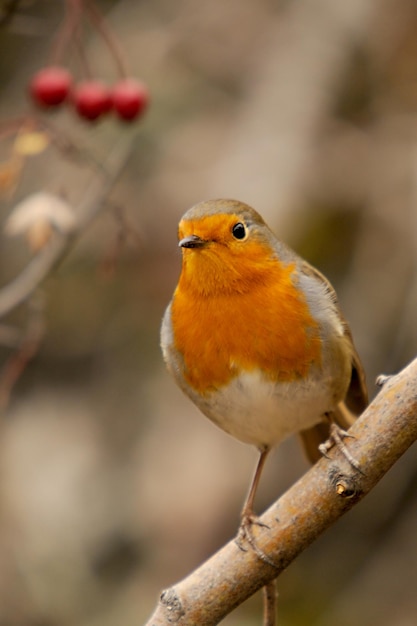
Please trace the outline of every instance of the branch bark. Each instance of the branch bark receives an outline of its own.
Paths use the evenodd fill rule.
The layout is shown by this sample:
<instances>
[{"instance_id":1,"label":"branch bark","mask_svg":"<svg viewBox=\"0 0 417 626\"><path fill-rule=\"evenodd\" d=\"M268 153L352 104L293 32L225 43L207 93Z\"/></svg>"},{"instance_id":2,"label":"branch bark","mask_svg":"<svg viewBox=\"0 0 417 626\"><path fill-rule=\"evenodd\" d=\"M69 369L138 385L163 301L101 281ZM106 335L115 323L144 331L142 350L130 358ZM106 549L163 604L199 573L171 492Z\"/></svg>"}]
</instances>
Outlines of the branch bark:
<instances>
[{"instance_id":1,"label":"branch bark","mask_svg":"<svg viewBox=\"0 0 417 626\"><path fill-rule=\"evenodd\" d=\"M94 176L83 197L83 201L77 210L78 220L71 233L65 234L57 232L49 244L38 253L13 281L0 289L0 319L29 298L37 288L59 263L69 250L78 237L84 232L86 228L103 209L106 199L125 166L132 150L133 140L131 134L112 150L102 170Z\"/></svg>"},{"instance_id":2,"label":"branch bark","mask_svg":"<svg viewBox=\"0 0 417 626\"><path fill-rule=\"evenodd\" d=\"M272 566L260 560L251 548L244 551L232 540L180 583L162 592L157 608L145 626L165 626L175 624L182 626L213 626L254 593L276 577L307 547L340 517L349 510L367 494L417 438L417 358L412 363L396 376L388 379L380 393L349 431L352 436L346 442L352 455L359 461L361 472L355 471L335 447L329 452L329 458L323 458L261 516L260 521L267 526L253 528L258 547L277 565Z\"/></svg>"}]
</instances>

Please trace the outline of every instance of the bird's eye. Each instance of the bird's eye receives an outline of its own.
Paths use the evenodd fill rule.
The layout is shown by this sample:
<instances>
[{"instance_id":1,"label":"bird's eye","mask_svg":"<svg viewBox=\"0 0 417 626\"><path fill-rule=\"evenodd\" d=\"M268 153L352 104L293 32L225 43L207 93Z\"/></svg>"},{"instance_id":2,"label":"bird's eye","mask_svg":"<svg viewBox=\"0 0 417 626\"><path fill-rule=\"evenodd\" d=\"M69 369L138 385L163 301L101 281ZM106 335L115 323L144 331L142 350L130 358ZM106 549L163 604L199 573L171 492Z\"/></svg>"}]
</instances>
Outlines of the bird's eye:
<instances>
[{"instance_id":1,"label":"bird's eye","mask_svg":"<svg viewBox=\"0 0 417 626\"><path fill-rule=\"evenodd\" d=\"M241 240L245 239L247 235L247 231L245 226L243 223L239 222L232 227L232 233L235 239Z\"/></svg>"}]
</instances>

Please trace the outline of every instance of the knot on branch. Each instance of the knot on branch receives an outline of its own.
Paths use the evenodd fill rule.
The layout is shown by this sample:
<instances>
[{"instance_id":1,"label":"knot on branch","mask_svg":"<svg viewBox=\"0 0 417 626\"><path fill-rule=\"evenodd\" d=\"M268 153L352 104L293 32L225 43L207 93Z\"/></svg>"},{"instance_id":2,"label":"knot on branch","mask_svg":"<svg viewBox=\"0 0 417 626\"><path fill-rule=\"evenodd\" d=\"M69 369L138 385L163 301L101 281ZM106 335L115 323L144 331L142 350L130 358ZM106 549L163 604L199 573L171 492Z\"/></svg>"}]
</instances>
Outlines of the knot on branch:
<instances>
[{"instance_id":1,"label":"knot on branch","mask_svg":"<svg viewBox=\"0 0 417 626\"><path fill-rule=\"evenodd\" d=\"M185 611L182 605L182 602L173 588L165 590L161 593L160 600L161 604L164 606L167 616L168 622L173 623L177 622L185 615Z\"/></svg>"},{"instance_id":2,"label":"knot on branch","mask_svg":"<svg viewBox=\"0 0 417 626\"><path fill-rule=\"evenodd\" d=\"M354 474L348 474L341 471L339 467L333 466L329 471L329 476L330 482L337 495L342 498L351 500L354 499L359 499L363 492L363 490Z\"/></svg>"}]
</instances>

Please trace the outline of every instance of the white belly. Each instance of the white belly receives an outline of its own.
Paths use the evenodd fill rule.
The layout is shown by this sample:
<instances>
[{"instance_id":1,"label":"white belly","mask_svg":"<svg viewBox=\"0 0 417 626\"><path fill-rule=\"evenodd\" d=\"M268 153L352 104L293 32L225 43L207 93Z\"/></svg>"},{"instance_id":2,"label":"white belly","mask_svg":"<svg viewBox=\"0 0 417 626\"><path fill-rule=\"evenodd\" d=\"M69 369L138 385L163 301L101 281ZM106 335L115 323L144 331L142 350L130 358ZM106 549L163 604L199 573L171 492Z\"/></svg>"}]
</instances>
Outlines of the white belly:
<instances>
[{"instance_id":1,"label":"white belly","mask_svg":"<svg viewBox=\"0 0 417 626\"><path fill-rule=\"evenodd\" d=\"M221 389L209 394L203 404L199 400L198 404L203 413L224 430L241 441L259 446L274 446L290 435L314 425L322 420L325 413L333 408L335 404L328 387L322 377L311 378L301 381L274 383L265 379L259 372L245 373L234 379L226 389Z\"/></svg>"}]
</instances>

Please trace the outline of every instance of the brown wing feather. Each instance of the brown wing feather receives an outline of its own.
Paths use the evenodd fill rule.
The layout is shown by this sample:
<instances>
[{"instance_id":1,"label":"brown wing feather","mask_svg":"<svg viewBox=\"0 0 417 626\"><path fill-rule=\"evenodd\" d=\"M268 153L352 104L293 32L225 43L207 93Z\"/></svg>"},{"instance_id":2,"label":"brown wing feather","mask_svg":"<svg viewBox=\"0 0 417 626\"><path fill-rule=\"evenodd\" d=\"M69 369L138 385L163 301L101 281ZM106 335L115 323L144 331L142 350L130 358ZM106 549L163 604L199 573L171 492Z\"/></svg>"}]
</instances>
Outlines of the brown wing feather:
<instances>
[{"instance_id":1,"label":"brown wing feather","mask_svg":"<svg viewBox=\"0 0 417 626\"><path fill-rule=\"evenodd\" d=\"M368 394L367 390L365 372L355 347L350 329L346 321L340 311L338 304L337 296L330 282L317 270L311 266L306 264L302 268L305 273L313 275L318 279L325 283L329 296L338 310L344 326L344 333L348 340L351 346L352 356L352 367L350 383L346 395L345 400L338 405L329 417L329 421L320 423L310 428L299 433L307 457L311 463L314 463L322 457L318 446L329 438L329 424L332 420L338 424L342 429L348 429L368 405Z\"/></svg>"}]
</instances>

